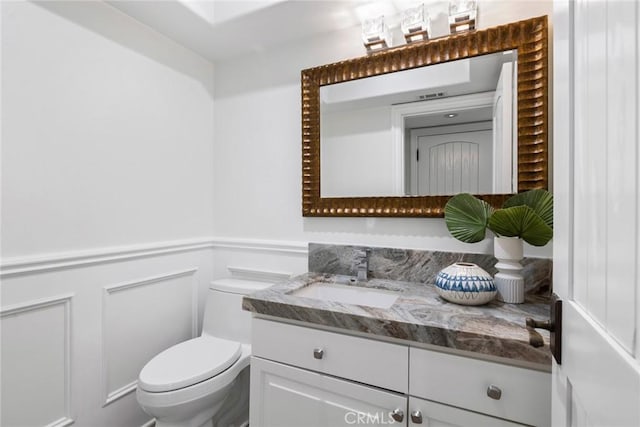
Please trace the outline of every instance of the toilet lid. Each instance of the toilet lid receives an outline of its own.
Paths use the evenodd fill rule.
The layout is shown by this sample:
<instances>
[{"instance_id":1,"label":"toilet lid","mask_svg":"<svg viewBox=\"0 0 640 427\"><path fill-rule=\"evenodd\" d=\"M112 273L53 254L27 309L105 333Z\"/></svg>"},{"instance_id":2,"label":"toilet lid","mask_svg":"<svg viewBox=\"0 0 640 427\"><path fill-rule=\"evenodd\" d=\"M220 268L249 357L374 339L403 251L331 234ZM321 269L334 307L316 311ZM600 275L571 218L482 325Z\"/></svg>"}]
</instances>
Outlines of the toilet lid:
<instances>
[{"instance_id":1,"label":"toilet lid","mask_svg":"<svg viewBox=\"0 0 640 427\"><path fill-rule=\"evenodd\" d=\"M241 346L238 342L207 336L202 336L175 345L161 352L145 365L139 375L138 384L142 389L152 392L161 392L174 390L187 387L210 378L229 368L241 355Z\"/></svg>"}]
</instances>

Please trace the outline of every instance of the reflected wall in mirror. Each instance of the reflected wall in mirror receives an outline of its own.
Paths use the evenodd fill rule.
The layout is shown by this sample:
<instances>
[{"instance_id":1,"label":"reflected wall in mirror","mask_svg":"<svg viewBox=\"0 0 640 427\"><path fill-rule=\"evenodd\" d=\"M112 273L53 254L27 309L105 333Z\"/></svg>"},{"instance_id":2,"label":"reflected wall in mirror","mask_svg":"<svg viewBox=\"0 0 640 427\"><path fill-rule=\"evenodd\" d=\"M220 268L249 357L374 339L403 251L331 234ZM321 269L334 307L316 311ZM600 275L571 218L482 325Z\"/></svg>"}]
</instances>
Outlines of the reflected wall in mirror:
<instances>
[{"instance_id":1,"label":"reflected wall in mirror","mask_svg":"<svg viewBox=\"0 0 640 427\"><path fill-rule=\"evenodd\" d=\"M547 187L547 139L548 125L547 102L547 16L396 48L350 60L302 71L303 203L303 216L441 216L448 196L462 191L477 194L495 206L500 206L509 193Z\"/></svg>"},{"instance_id":2,"label":"reflected wall in mirror","mask_svg":"<svg viewBox=\"0 0 640 427\"><path fill-rule=\"evenodd\" d=\"M320 133L321 197L405 196L451 195L463 192L478 194L507 194L517 191L517 159L517 135L512 134L516 128L517 106L517 54L513 49L501 52L330 85L320 87Z\"/></svg>"}]
</instances>

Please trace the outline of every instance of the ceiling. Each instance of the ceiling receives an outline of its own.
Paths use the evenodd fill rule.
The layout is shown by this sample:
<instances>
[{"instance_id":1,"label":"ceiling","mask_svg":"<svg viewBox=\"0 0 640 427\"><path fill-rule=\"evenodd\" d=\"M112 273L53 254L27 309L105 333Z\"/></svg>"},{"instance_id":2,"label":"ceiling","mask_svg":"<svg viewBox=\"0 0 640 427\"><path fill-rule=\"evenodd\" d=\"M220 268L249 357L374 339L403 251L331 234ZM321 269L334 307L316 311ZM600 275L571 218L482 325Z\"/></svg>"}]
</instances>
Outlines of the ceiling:
<instances>
[{"instance_id":1,"label":"ceiling","mask_svg":"<svg viewBox=\"0 0 640 427\"><path fill-rule=\"evenodd\" d=\"M349 1L315 0L273 0L251 1L210 0L206 1L182 0L145 1L135 0L107 0L106 2L114 7L212 61L264 50L279 44L328 32L349 28L361 24L358 15L363 13L362 8L376 2L360 0ZM393 6L393 2L383 2Z\"/></svg>"},{"instance_id":2,"label":"ceiling","mask_svg":"<svg viewBox=\"0 0 640 427\"><path fill-rule=\"evenodd\" d=\"M435 99L445 98L468 94L495 91L503 63L516 61L516 51L511 50L424 67L331 85L320 88L322 112L336 112L401 104L413 102L428 101L424 96L431 96ZM449 120L450 123L458 120ZM422 127L417 125L410 127Z\"/></svg>"},{"instance_id":3,"label":"ceiling","mask_svg":"<svg viewBox=\"0 0 640 427\"><path fill-rule=\"evenodd\" d=\"M387 25L392 29L399 26L400 11L417 4L418 0L227 0L104 0L110 5L212 61L263 51L283 43L358 26L367 18L384 15ZM432 18L446 13L449 1L432 0L429 5Z\"/></svg>"}]
</instances>

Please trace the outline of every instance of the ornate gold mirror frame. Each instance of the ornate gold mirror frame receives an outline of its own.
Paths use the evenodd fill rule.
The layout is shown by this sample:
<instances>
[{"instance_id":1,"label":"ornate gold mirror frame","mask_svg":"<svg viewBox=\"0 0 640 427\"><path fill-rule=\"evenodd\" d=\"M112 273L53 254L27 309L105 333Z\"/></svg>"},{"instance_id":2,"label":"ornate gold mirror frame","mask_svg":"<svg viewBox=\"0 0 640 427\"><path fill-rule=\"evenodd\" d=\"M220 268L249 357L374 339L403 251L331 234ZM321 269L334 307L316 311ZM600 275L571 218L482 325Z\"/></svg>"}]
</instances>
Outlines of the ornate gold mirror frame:
<instances>
[{"instance_id":1,"label":"ornate gold mirror frame","mask_svg":"<svg viewBox=\"0 0 640 427\"><path fill-rule=\"evenodd\" d=\"M340 198L322 198L320 189L320 87L327 85L435 64L513 49L517 49L518 137L518 192L548 187L548 30L547 17L543 16L509 24L394 48L357 58L301 71L302 123L302 216L341 217L443 217L444 207L450 196L350 197ZM493 206L499 207L509 195L479 195Z\"/></svg>"}]
</instances>

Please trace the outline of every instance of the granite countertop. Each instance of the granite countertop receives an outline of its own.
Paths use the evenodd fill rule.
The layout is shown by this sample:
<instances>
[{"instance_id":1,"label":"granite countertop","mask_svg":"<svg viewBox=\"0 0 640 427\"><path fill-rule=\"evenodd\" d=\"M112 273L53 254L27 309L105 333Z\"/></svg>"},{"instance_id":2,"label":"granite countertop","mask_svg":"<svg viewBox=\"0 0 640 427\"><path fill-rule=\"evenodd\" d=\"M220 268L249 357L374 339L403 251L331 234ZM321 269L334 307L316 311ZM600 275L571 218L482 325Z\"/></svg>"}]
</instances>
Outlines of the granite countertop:
<instances>
[{"instance_id":1,"label":"granite countertop","mask_svg":"<svg viewBox=\"0 0 640 427\"><path fill-rule=\"evenodd\" d=\"M511 304L495 301L483 306L463 306L448 302L439 297L433 284L429 284L375 278L354 284L351 276L317 273L306 273L243 298L243 308L254 313L342 329L454 349L536 364L543 369L550 368L549 332L537 330L544 340L544 346L536 348L529 343L530 335L525 326L525 317L531 317L537 320L547 320L549 316L549 306L534 299L521 304ZM400 296L389 309L347 304L291 295L294 291L317 282L359 286L397 292Z\"/></svg>"}]
</instances>

